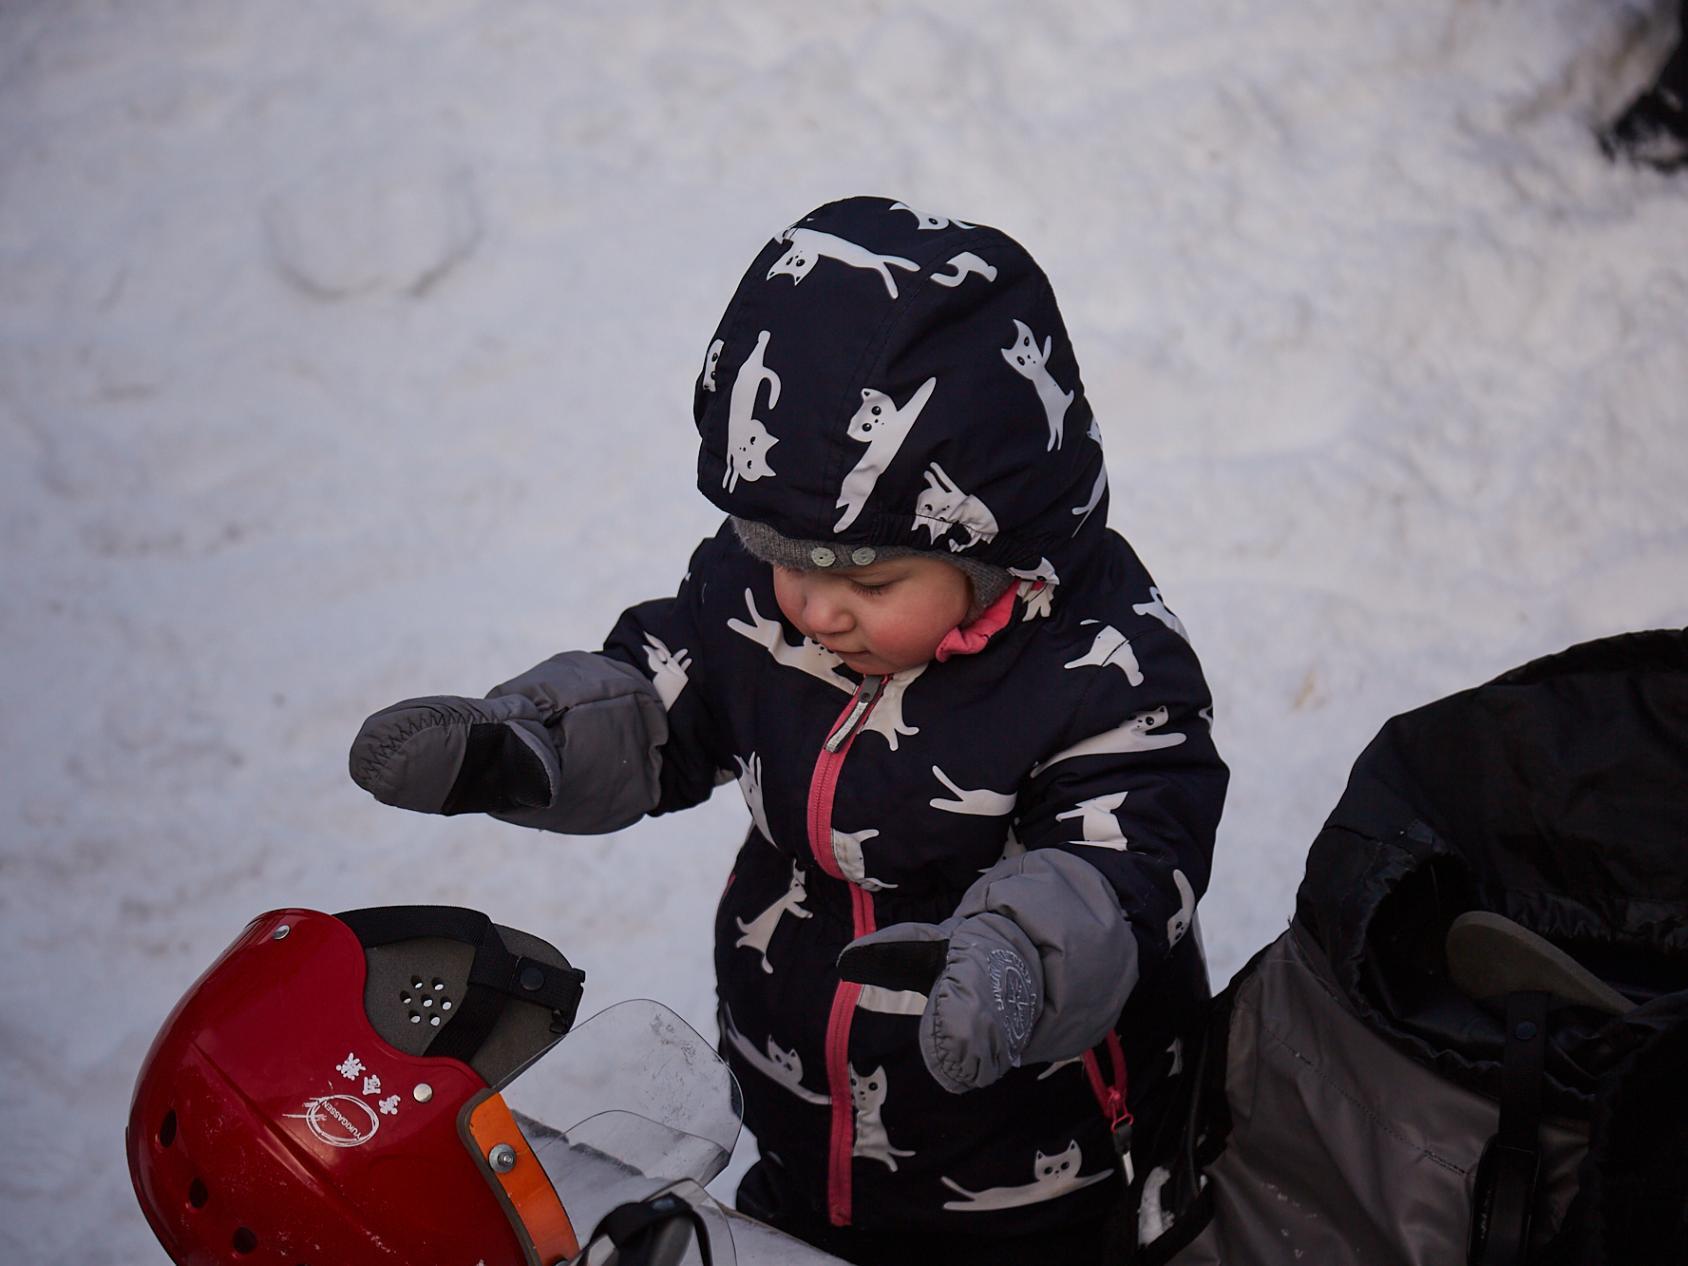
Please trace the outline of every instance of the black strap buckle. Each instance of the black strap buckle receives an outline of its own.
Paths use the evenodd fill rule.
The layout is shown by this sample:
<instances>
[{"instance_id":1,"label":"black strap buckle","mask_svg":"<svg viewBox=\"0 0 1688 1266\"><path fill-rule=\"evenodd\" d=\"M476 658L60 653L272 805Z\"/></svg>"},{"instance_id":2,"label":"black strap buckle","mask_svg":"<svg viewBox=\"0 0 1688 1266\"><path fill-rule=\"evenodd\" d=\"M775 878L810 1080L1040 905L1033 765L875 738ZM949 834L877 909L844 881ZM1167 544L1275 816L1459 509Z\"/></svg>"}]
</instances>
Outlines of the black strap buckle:
<instances>
[{"instance_id":1,"label":"black strap buckle","mask_svg":"<svg viewBox=\"0 0 1688 1266\"><path fill-rule=\"evenodd\" d=\"M1498 1130L1486 1145L1476 1171L1468 1249L1469 1266L1520 1266L1526 1259L1540 1182L1541 1150L1539 1138L1547 1034L1548 994L1524 991L1506 996L1506 1033Z\"/></svg>"}]
</instances>

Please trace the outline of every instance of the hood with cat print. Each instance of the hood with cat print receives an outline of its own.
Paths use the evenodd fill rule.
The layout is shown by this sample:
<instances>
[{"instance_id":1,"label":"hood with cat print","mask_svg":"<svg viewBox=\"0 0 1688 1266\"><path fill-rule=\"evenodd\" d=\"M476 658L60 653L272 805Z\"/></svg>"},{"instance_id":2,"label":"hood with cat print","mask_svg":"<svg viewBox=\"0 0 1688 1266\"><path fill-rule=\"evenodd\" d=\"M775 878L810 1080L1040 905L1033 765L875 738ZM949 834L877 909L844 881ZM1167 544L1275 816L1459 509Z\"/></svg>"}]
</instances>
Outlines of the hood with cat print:
<instances>
[{"instance_id":1,"label":"hood with cat print","mask_svg":"<svg viewBox=\"0 0 1688 1266\"><path fill-rule=\"evenodd\" d=\"M1078 366L1048 280L1022 246L990 226L929 215L888 198L856 197L824 205L774 237L752 261L712 338L695 394L700 490L728 514L767 525L788 538L928 550L1004 567L1027 579L1069 581L1104 535L1109 501L1100 438L1083 391Z\"/></svg>"}]
</instances>

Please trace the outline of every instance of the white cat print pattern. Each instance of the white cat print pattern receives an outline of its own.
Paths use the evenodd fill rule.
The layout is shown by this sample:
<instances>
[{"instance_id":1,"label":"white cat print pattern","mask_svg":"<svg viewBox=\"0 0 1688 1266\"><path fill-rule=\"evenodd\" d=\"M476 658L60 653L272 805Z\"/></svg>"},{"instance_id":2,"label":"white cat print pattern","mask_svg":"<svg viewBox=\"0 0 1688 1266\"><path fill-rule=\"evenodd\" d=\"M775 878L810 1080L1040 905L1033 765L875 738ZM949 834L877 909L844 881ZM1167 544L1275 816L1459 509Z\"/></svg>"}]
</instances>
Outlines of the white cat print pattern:
<instances>
[{"instance_id":1,"label":"white cat print pattern","mask_svg":"<svg viewBox=\"0 0 1688 1266\"><path fill-rule=\"evenodd\" d=\"M960 1194L964 1199L944 1203L944 1209L974 1212L1021 1207L1055 1199L1096 1183L1108 1180L1115 1172L1112 1168L1084 1177L1078 1173L1083 1157L1075 1139L1063 1151L1050 1157L1036 1150L1033 1165L1033 1181L1024 1185L989 1188L972 1192L947 1176L939 1178L944 1186Z\"/></svg>"},{"instance_id":2,"label":"white cat print pattern","mask_svg":"<svg viewBox=\"0 0 1688 1266\"><path fill-rule=\"evenodd\" d=\"M891 1142L882 1119L882 1110L888 1094L888 1084L883 1067L876 1067L871 1073L863 1074L852 1065L850 1069L850 1085L855 1113L853 1156L879 1161L894 1173L898 1168L897 1159L915 1156L915 1151L895 1147Z\"/></svg>"},{"instance_id":3,"label":"white cat print pattern","mask_svg":"<svg viewBox=\"0 0 1688 1266\"><path fill-rule=\"evenodd\" d=\"M995 267L973 252L962 252L947 261L948 272L937 272L932 274L932 280L937 284L950 288L959 287L969 276L981 276L988 282L994 282L998 273Z\"/></svg>"},{"instance_id":4,"label":"white cat print pattern","mask_svg":"<svg viewBox=\"0 0 1688 1266\"><path fill-rule=\"evenodd\" d=\"M1095 635L1092 647L1085 655L1064 664L1064 668L1071 669L1094 666L1112 666L1124 673L1129 683L1134 687L1142 685L1145 679L1128 639L1111 625L1103 625ZM1100 624L1095 620L1081 620L1081 627Z\"/></svg>"},{"instance_id":5,"label":"white cat print pattern","mask_svg":"<svg viewBox=\"0 0 1688 1266\"><path fill-rule=\"evenodd\" d=\"M777 406L781 387L780 377L765 365L765 355L771 338L770 331L764 330L759 334L756 346L738 370L729 397L727 469L722 482L730 493L741 479L752 482L775 474L769 461L770 451L779 441L770 434L765 424L754 416L760 391L764 383L768 389L768 409Z\"/></svg>"},{"instance_id":6,"label":"white cat print pattern","mask_svg":"<svg viewBox=\"0 0 1688 1266\"><path fill-rule=\"evenodd\" d=\"M897 299L898 291L890 267L916 272L919 266L912 260L892 255L880 255L835 235L796 226L786 231L781 240L790 243L790 250L768 270L767 280L782 276L790 276L795 284L800 284L822 259L834 260L854 268L876 271L883 281L889 298Z\"/></svg>"},{"instance_id":7,"label":"white cat print pattern","mask_svg":"<svg viewBox=\"0 0 1688 1266\"><path fill-rule=\"evenodd\" d=\"M805 1102L818 1105L831 1104L830 1096L810 1089L803 1082L804 1070L802 1060L796 1051L785 1049L769 1036L764 1050L758 1050L734 1025L730 1011L723 1005L719 1014L723 1039L748 1063L777 1085Z\"/></svg>"},{"instance_id":8,"label":"white cat print pattern","mask_svg":"<svg viewBox=\"0 0 1688 1266\"><path fill-rule=\"evenodd\" d=\"M800 919L812 918L812 912L804 908L802 904L806 897L806 876L801 866L793 862L790 884L786 892L765 910L748 923L741 919L735 919L741 935L736 942L735 948L749 948L760 954L762 970L770 975L775 969L767 954L772 937L782 917L787 914Z\"/></svg>"},{"instance_id":9,"label":"white cat print pattern","mask_svg":"<svg viewBox=\"0 0 1688 1266\"><path fill-rule=\"evenodd\" d=\"M975 225L947 217L922 212L904 203L899 201L893 203L889 209L893 211L905 211L914 216L920 231L934 231L946 228L953 224L962 230L973 230Z\"/></svg>"},{"instance_id":10,"label":"white cat print pattern","mask_svg":"<svg viewBox=\"0 0 1688 1266\"><path fill-rule=\"evenodd\" d=\"M834 526L834 531L841 532L856 520L872 492L879 477L891 463L937 386L938 380L933 377L925 380L899 409L890 395L873 388L861 389L862 403L851 418L846 429L849 438L869 446L844 479L836 505L843 513Z\"/></svg>"},{"instance_id":11,"label":"white cat print pattern","mask_svg":"<svg viewBox=\"0 0 1688 1266\"><path fill-rule=\"evenodd\" d=\"M952 480L935 460L925 471L926 488L917 501L914 517L915 530L924 529L930 534L929 544L934 545L955 528L966 534L964 541L952 537L945 542L952 552L961 552L981 542L993 541L999 530L996 519L982 501L966 493Z\"/></svg>"},{"instance_id":12,"label":"white cat print pattern","mask_svg":"<svg viewBox=\"0 0 1688 1266\"><path fill-rule=\"evenodd\" d=\"M1053 378L1046 366L1052 347L1052 339L1046 336L1040 349L1030 328L1022 320L1014 319L1017 338L1011 346L1001 351L1004 361L1020 375L1030 381L1044 410L1049 430L1047 449L1051 451L1062 446L1065 414L1075 398L1074 391L1063 391Z\"/></svg>"}]
</instances>

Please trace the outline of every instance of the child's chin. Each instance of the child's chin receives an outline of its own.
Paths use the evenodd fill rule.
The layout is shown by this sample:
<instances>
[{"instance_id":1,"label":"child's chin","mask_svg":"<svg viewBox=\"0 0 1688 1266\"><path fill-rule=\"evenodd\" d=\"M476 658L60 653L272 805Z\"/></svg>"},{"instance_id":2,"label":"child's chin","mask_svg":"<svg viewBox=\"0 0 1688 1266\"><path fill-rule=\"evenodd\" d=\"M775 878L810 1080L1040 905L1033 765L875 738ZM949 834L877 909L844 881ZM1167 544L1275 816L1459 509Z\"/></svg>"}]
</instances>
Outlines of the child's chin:
<instances>
[{"instance_id":1,"label":"child's chin","mask_svg":"<svg viewBox=\"0 0 1688 1266\"><path fill-rule=\"evenodd\" d=\"M840 656L847 668L864 676L887 676L914 666L896 663L871 655Z\"/></svg>"}]
</instances>

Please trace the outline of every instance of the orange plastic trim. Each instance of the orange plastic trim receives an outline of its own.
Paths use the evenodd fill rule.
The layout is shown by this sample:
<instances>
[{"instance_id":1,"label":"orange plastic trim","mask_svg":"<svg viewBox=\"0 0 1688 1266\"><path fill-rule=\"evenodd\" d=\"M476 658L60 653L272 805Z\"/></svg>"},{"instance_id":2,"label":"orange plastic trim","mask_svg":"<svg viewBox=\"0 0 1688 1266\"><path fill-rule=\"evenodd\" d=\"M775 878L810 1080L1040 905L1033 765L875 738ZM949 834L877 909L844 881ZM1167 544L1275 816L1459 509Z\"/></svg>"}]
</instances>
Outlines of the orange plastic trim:
<instances>
[{"instance_id":1,"label":"orange plastic trim","mask_svg":"<svg viewBox=\"0 0 1688 1266\"><path fill-rule=\"evenodd\" d=\"M580 1249L574 1228L545 1171L500 1095L492 1094L472 1109L468 1119L468 1129L483 1158L497 1144L508 1144L516 1151L517 1162L508 1172L493 1174L508 1198L532 1244L541 1266L549 1266L576 1256Z\"/></svg>"}]
</instances>

